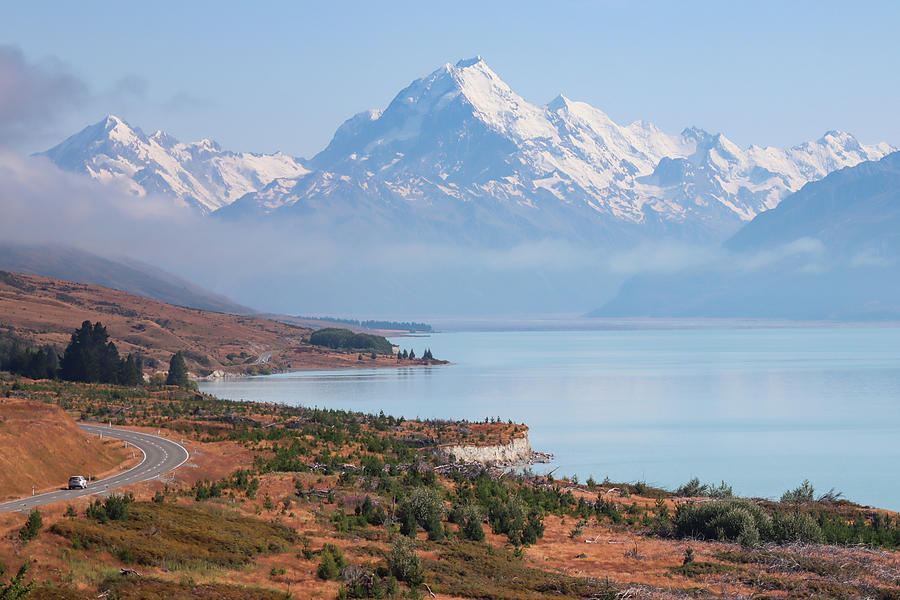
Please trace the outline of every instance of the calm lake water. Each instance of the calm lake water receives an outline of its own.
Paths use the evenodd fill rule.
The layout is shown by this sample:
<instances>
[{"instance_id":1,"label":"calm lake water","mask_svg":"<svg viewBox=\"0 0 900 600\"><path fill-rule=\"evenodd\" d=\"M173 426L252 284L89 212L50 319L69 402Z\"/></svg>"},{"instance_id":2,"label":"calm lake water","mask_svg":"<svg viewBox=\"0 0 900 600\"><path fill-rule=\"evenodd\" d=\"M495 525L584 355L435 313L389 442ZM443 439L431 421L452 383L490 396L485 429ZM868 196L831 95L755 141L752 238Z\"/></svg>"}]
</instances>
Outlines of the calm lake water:
<instances>
[{"instance_id":1,"label":"calm lake water","mask_svg":"<svg viewBox=\"0 0 900 600\"><path fill-rule=\"evenodd\" d=\"M727 481L742 495L774 497L808 477L821 493L833 487L855 501L900 511L900 326L731 328L582 331L472 332L443 333L424 338L398 338L393 341L420 354L426 347L455 364L441 367L370 370L311 371L206 383L200 389L220 397L385 413L410 417L480 420L497 416L530 425L532 448L555 453L555 463L535 469L599 480L639 481L673 489L695 475L708 482Z\"/></svg>"}]
</instances>

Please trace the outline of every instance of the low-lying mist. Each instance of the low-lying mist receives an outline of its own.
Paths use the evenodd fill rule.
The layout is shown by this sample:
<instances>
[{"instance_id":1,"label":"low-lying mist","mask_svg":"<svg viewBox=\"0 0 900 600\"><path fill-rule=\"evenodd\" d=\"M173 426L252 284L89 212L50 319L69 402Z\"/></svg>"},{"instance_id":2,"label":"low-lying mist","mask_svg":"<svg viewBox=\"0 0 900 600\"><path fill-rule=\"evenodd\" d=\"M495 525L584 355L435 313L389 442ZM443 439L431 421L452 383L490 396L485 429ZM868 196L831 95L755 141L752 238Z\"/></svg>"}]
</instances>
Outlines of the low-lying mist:
<instances>
[{"instance_id":1,"label":"low-lying mist","mask_svg":"<svg viewBox=\"0 0 900 600\"><path fill-rule=\"evenodd\" d=\"M663 241L624 248L585 247L558 240L541 240L505 247L487 247L437 240L423 243L421 235L357 225L318 224L312 219L278 223L262 221L234 222L205 217L167 197L134 197L113 183L101 184L87 177L61 171L45 159L0 153L0 235L4 242L74 246L109 258L126 257L152 264L260 311L290 314L409 318L476 316L581 315L610 303L614 310L597 313L618 316L758 316L739 303L717 301L730 288L765 299L773 268L782 273L779 281L789 281L792 272L836 286L834 269L872 268L885 258L865 253L837 261L818 240L804 239L750 253L733 253L722 248ZM803 294L792 294L777 301L799 304L768 312L803 318ZM615 296L625 281L624 293Z\"/></svg>"},{"instance_id":2,"label":"low-lying mist","mask_svg":"<svg viewBox=\"0 0 900 600\"><path fill-rule=\"evenodd\" d=\"M71 245L106 257L128 257L155 265L259 310L279 313L410 317L436 315L506 315L548 313L583 313L614 293L627 272L608 268L608 255L598 250L581 249L562 241L540 241L504 248L484 248L443 242L406 241L403 232L390 233L361 226L320 227L310 220L278 224L255 221L240 224L203 216L164 197L135 197L112 184L101 184L83 176L61 171L45 159L8 153L0 155L0 234L6 243Z\"/></svg>"}]
</instances>

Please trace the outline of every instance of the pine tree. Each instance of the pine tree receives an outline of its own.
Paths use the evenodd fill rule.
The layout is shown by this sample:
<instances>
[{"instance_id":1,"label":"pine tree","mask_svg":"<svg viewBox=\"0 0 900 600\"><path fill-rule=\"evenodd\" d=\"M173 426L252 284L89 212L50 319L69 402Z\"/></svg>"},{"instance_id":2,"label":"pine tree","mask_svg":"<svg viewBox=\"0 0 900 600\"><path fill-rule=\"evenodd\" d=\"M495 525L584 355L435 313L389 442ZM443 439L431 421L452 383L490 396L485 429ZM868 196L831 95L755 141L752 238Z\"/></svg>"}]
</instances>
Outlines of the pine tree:
<instances>
[{"instance_id":1,"label":"pine tree","mask_svg":"<svg viewBox=\"0 0 900 600\"><path fill-rule=\"evenodd\" d=\"M124 362L122 362L119 375L119 383L123 385L138 385L143 383L143 358L139 355L133 354L129 354Z\"/></svg>"},{"instance_id":2,"label":"pine tree","mask_svg":"<svg viewBox=\"0 0 900 600\"><path fill-rule=\"evenodd\" d=\"M23 599L30 594L35 585L33 581L26 583L24 580L29 568L29 562L26 561L20 568L15 576L10 580L8 585L0 588L0 600L19 600ZM2 564L0 564L0 576L4 576L5 570Z\"/></svg>"},{"instance_id":3,"label":"pine tree","mask_svg":"<svg viewBox=\"0 0 900 600\"><path fill-rule=\"evenodd\" d=\"M90 321L84 321L81 327L72 334L70 342L66 349L60 364L59 377L64 380L95 383L118 383L122 368L123 361L119 358L118 351L114 343L108 341L109 337L106 329L100 321L93 325Z\"/></svg>"},{"instance_id":4,"label":"pine tree","mask_svg":"<svg viewBox=\"0 0 900 600\"><path fill-rule=\"evenodd\" d=\"M178 351L170 358L169 369L166 381L166 385L176 385L180 387L190 387L190 382L186 365L182 351Z\"/></svg>"},{"instance_id":5,"label":"pine tree","mask_svg":"<svg viewBox=\"0 0 900 600\"><path fill-rule=\"evenodd\" d=\"M411 349L409 353L409 359L415 359L416 357L414 352L415 351Z\"/></svg>"},{"instance_id":6,"label":"pine tree","mask_svg":"<svg viewBox=\"0 0 900 600\"><path fill-rule=\"evenodd\" d=\"M43 521L42 516L39 510L35 509L31 511L24 527L20 530L19 535L20 539L24 542L34 539L40 532L43 526Z\"/></svg>"}]
</instances>

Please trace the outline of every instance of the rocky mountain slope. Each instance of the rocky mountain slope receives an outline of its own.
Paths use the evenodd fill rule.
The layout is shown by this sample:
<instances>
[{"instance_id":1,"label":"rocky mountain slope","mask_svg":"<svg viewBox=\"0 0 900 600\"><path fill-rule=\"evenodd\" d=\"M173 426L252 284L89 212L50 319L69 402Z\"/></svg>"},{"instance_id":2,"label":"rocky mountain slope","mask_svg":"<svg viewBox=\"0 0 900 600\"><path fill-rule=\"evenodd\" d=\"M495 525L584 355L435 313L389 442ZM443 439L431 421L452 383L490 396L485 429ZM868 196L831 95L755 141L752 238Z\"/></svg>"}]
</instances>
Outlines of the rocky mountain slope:
<instances>
[{"instance_id":1,"label":"rocky mountain slope","mask_svg":"<svg viewBox=\"0 0 900 600\"><path fill-rule=\"evenodd\" d=\"M414 237L503 243L555 238L606 246L667 236L693 241L722 240L758 214L775 207L787 195L837 169L880 158L892 150L887 144L863 145L850 134L832 131L817 140L786 149L752 146L743 150L724 136L692 127L672 136L643 121L620 126L595 107L560 96L546 105L532 104L514 92L481 58L446 65L402 90L385 110L365 111L343 123L326 149L304 164L283 155L264 156L228 153L209 141L182 145L160 131L148 137L113 116L83 131L45 154L61 167L86 172L98 179L124 179L135 193L165 192L229 219L261 218L303 222L308 225L383 227Z\"/></svg>"}]
</instances>

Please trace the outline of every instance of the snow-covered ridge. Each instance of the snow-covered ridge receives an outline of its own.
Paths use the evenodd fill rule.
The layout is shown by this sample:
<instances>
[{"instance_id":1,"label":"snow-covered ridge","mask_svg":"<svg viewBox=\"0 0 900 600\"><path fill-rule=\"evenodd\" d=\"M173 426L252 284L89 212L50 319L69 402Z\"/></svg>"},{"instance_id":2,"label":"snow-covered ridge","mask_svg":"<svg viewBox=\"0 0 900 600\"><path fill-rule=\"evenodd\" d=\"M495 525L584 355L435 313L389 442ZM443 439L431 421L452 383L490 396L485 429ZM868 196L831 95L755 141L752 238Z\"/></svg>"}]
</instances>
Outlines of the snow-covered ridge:
<instances>
[{"instance_id":1,"label":"snow-covered ridge","mask_svg":"<svg viewBox=\"0 0 900 600\"><path fill-rule=\"evenodd\" d=\"M282 153L266 154L237 153L222 150L216 142L206 139L193 143L183 143L161 130L149 136L116 116L109 116L101 121L84 129L43 154L64 169L87 174L101 181L114 181L122 183L137 197L152 193L171 195L179 201L196 207L205 212L211 212L265 186L277 178L302 176L308 172L300 161Z\"/></svg>"},{"instance_id":2,"label":"snow-covered ridge","mask_svg":"<svg viewBox=\"0 0 900 600\"><path fill-rule=\"evenodd\" d=\"M620 228L644 229L648 235L669 234L689 238L721 238L804 185L835 170L882 157L893 149L887 144L864 146L847 133L829 132L820 139L787 149L753 146L743 150L724 136L691 127L673 136L642 120L621 126L597 108L561 95L546 105L535 105L518 96L480 57L443 66L402 90L385 110L360 113L342 125L327 148L308 162L314 174L249 195L222 212L231 216L304 214L352 210L410 224L438 221L464 223L477 205L480 229L488 222L507 228L512 221L529 234L590 238L617 222Z\"/></svg>"},{"instance_id":3,"label":"snow-covered ridge","mask_svg":"<svg viewBox=\"0 0 900 600\"><path fill-rule=\"evenodd\" d=\"M166 192L227 218L317 219L317 223L379 223L449 238L478 237L494 241L563 238L609 245L618 241L670 236L688 240L722 240L760 212L774 208L785 196L835 170L880 158L893 150L888 144L862 145L850 134L832 131L820 138L791 148L739 147L725 136L690 127L673 136L642 120L621 126L596 107L561 96L545 105L532 104L517 94L479 57L443 66L401 90L385 109L365 111L344 122L324 150L305 163L283 155L254 155L227 153L208 140L184 145L159 132L149 138L114 117L90 127L46 153L62 167L89 173L99 179L126 179L137 193Z\"/></svg>"}]
</instances>

